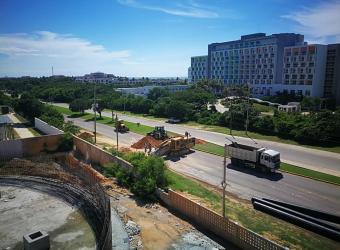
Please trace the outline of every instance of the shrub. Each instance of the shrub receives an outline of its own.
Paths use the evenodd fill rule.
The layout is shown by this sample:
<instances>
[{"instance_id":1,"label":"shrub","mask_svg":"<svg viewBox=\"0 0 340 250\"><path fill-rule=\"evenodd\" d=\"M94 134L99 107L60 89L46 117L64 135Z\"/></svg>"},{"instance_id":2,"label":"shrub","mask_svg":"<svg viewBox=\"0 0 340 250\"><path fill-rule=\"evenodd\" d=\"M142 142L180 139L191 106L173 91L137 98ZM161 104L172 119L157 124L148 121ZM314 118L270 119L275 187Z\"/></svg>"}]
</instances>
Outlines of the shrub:
<instances>
[{"instance_id":1,"label":"shrub","mask_svg":"<svg viewBox=\"0 0 340 250\"><path fill-rule=\"evenodd\" d=\"M124 159L130 162L133 166L133 170L129 170L120 167L116 164L109 164L105 165L104 171L104 175L109 177L113 176L117 178L119 184L129 188L133 193L140 197L147 198L152 197L157 187L162 188L166 188L168 184L168 180L166 174L165 175L166 166L163 159L159 157L153 156L146 156L142 153L129 153L124 155Z\"/></svg>"},{"instance_id":2,"label":"shrub","mask_svg":"<svg viewBox=\"0 0 340 250\"><path fill-rule=\"evenodd\" d=\"M73 149L73 138L72 134L68 133L66 133L61 137L58 147L57 151L58 150L60 152L65 152L69 151Z\"/></svg>"}]
</instances>

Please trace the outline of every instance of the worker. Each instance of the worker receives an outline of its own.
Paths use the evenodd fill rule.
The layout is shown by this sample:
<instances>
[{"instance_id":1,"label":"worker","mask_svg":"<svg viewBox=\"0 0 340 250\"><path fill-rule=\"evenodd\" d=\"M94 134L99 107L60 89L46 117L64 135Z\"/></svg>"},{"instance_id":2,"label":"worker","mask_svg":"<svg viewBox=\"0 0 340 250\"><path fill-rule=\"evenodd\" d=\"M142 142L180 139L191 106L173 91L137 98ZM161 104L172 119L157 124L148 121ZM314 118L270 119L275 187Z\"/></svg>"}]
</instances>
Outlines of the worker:
<instances>
[{"instance_id":1,"label":"worker","mask_svg":"<svg viewBox=\"0 0 340 250\"><path fill-rule=\"evenodd\" d=\"M189 134L186 130L185 134L185 138L186 136L188 139L189 135Z\"/></svg>"}]
</instances>

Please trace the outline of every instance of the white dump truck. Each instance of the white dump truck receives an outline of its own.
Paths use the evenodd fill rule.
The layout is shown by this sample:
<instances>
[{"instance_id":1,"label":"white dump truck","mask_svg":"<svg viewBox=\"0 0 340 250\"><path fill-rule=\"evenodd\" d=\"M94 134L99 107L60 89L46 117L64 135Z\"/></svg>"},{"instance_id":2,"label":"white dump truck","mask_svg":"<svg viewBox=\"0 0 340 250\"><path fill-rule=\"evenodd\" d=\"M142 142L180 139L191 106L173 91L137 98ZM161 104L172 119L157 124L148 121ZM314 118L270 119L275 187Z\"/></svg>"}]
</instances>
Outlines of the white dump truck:
<instances>
[{"instance_id":1,"label":"white dump truck","mask_svg":"<svg viewBox=\"0 0 340 250\"><path fill-rule=\"evenodd\" d=\"M268 149L262 148L258 148L234 142L225 146L226 155L230 157L232 165L237 166L249 166L260 169L264 172L273 172L280 167L280 153L276 151Z\"/></svg>"}]
</instances>

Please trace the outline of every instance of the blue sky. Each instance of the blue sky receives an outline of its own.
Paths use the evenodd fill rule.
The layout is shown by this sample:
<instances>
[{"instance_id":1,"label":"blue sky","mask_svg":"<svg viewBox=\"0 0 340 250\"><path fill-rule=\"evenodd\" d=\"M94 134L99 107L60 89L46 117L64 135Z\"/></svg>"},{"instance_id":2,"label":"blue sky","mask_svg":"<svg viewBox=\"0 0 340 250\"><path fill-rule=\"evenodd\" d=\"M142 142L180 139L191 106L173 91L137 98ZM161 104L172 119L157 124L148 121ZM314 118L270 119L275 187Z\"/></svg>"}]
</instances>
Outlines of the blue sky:
<instances>
[{"instance_id":1,"label":"blue sky","mask_svg":"<svg viewBox=\"0 0 340 250\"><path fill-rule=\"evenodd\" d=\"M18 76L25 75L38 76L49 75L53 64L55 74L80 75L90 72L99 71L125 76L146 76L153 77L186 76L191 56L207 54L207 44L214 42L220 42L237 39L244 34L263 32L269 34L283 32L298 32L304 34L307 41L313 43L329 43L340 42L340 0L251 0L245 1L221 0L96 0L0 0L0 76Z\"/></svg>"}]
</instances>

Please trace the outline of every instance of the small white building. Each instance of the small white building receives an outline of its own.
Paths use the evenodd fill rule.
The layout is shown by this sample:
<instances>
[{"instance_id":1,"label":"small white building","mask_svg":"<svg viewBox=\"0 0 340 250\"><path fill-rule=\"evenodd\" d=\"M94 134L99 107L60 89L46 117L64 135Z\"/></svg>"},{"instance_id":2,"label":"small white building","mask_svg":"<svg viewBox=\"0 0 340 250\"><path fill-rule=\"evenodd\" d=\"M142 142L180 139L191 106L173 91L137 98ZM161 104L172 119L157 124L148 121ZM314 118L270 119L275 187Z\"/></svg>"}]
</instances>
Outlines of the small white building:
<instances>
[{"instance_id":1,"label":"small white building","mask_svg":"<svg viewBox=\"0 0 340 250\"><path fill-rule=\"evenodd\" d=\"M301 106L299 102L290 102L286 105L280 105L278 108L279 111L283 112L292 113L297 112L301 112Z\"/></svg>"}]
</instances>

